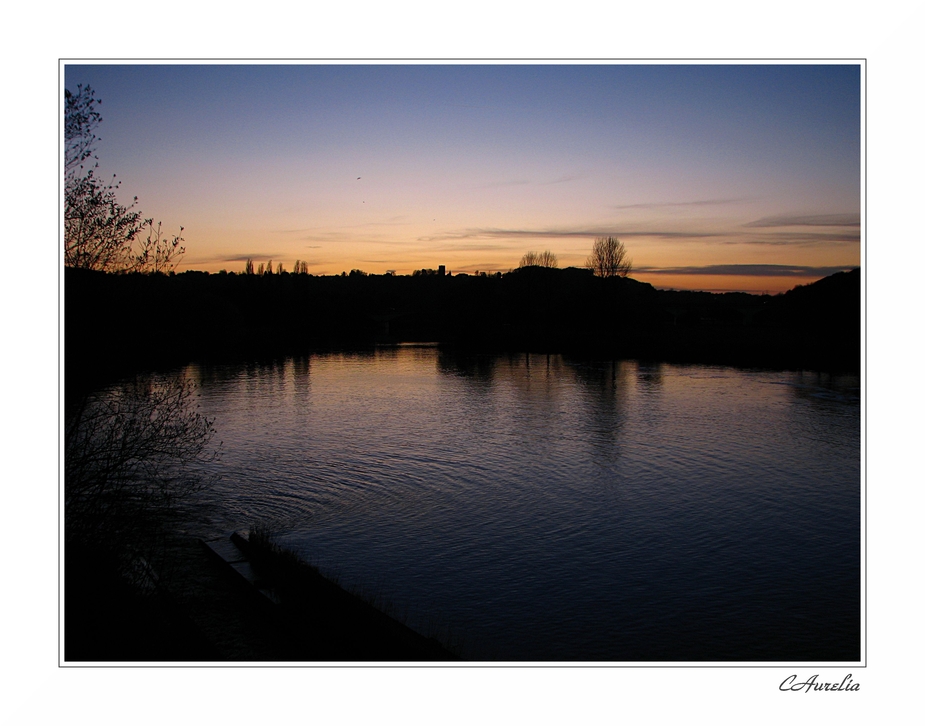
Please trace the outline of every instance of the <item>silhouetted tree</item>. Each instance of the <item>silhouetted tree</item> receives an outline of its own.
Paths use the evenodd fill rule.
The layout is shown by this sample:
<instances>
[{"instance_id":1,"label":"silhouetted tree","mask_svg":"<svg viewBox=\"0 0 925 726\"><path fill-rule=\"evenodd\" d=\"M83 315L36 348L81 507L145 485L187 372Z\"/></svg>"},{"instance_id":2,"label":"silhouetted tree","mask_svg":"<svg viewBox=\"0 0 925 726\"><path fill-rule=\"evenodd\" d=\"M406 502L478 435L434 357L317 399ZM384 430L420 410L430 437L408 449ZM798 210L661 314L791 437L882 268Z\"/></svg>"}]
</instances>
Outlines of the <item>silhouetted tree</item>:
<instances>
[{"instance_id":1,"label":"silhouetted tree","mask_svg":"<svg viewBox=\"0 0 925 726\"><path fill-rule=\"evenodd\" d=\"M102 119L96 108L101 102L95 95L91 88L78 85L76 94L72 94L69 90L65 90L65 175L75 172L89 158L97 158L94 153L97 138L94 132Z\"/></svg>"},{"instance_id":2,"label":"silhouetted tree","mask_svg":"<svg viewBox=\"0 0 925 726\"><path fill-rule=\"evenodd\" d=\"M252 259L248 258L246 261L244 273L246 275L254 275L255 273L254 268L254 264Z\"/></svg>"},{"instance_id":3,"label":"silhouetted tree","mask_svg":"<svg viewBox=\"0 0 925 726\"><path fill-rule=\"evenodd\" d=\"M100 102L90 87L79 85L75 94L65 89L65 116L64 120L65 142L65 265L72 267L117 272L159 272L173 269L184 252L179 234L170 238L162 235L160 222L155 228L153 217L146 219L136 210L137 196L129 207L119 203L116 193L120 185L114 178L108 184L97 177L98 163L89 164L91 159L96 160L95 146L98 139L94 132L103 118L96 109ZM147 237L141 234L147 228Z\"/></svg>"},{"instance_id":4,"label":"silhouetted tree","mask_svg":"<svg viewBox=\"0 0 925 726\"><path fill-rule=\"evenodd\" d=\"M176 258L183 254L185 249L178 245L183 239L177 235L169 239L162 235L160 221L155 228L151 220L146 220L148 232L146 238L140 243L140 248L133 257L131 269L135 271L148 272L167 272L173 270L176 265ZM181 234L184 227L180 227Z\"/></svg>"},{"instance_id":5,"label":"silhouetted tree","mask_svg":"<svg viewBox=\"0 0 925 726\"><path fill-rule=\"evenodd\" d=\"M616 238L611 236L596 239L591 253L586 263L587 267L591 269L595 275L602 277L625 277L629 275L632 269L632 262L628 257L624 244Z\"/></svg>"},{"instance_id":6,"label":"silhouetted tree","mask_svg":"<svg viewBox=\"0 0 925 726\"><path fill-rule=\"evenodd\" d=\"M192 384L178 375L131 380L99 393L85 395L68 406L65 419L65 543L84 552L105 553L124 575L131 575L135 556L142 555L149 559L179 502L205 483L196 469L199 464L216 459L218 452L210 447L214 434L213 424L194 409Z\"/></svg>"},{"instance_id":7,"label":"silhouetted tree","mask_svg":"<svg viewBox=\"0 0 925 726\"><path fill-rule=\"evenodd\" d=\"M195 411L192 385L180 374L138 379L96 392L74 393L87 385L77 377L68 388L64 419L64 495L66 563L66 599L71 626L79 627L90 594L80 573L136 583L139 572L147 575L153 557L164 553L163 540L183 498L209 481L196 469L218 453L210 446L215 433L211 422ZM105 184L96 177L94 130L101 120L92 89L79 86L76 93L65 92L65 264L69 267L115 272L172 272L183 251L179 235L168 237L152 219L142 219L140 212L117 202L117 182ZM84 312L77 329L105 336L112 324L111 310L96 306ZM137 336L145 335L147 316L178 315L172 308L132 309L129 326ZM76 345L67 365L85 371L88 353ZM69 314L81 310L71 292L65 299Z\"/></svg>"},{"instance_id":8,"label":"silhouetted tree","mask_svg":"<svg viewBox=\"0 0 925 726\"><path fill-rule=\"evenodd\" d=\"M558 268L558 260L556 255L547 249L546 251L539 253L532 251L527 252L521 259L519 267L536 266L554 268Z\"/></svg>"}]
</instances>

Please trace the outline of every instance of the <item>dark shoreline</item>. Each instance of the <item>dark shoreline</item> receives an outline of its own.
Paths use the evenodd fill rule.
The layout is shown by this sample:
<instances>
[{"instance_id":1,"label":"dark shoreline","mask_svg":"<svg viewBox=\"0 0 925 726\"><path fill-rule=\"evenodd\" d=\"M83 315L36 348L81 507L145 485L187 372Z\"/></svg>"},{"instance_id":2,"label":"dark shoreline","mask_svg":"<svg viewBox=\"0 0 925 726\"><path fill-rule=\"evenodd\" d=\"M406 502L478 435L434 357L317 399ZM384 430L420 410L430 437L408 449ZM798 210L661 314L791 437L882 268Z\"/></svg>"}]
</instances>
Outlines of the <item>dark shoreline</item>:
<instances>
[{"instance_id":1,"label":"dark shoreline","mask_svg":"<svg viewBox=\"0 0 925 726\"><path fill-rule=\"evenodd\" d=\"M859 373L861 360L861 269L840 273L776 296L746 294L664 291L628 278L600 279L581 269L525 268L492 276L379 276L243 275L188 272L175 275L119 275L66 268L64 277L65 379L67 391L86 390L135 371L184 365L192 361L226 362L305 355L324 350L359 350L403 342L434 342L451 355L506 353L558 353L577 357Z\"/></svg>"},{"instance_id":2,"label":"dark shoreline","mask_svg":"<svg viewBox=\"0 0 925 726\"><path fill-rule=\"evenodd\" d=\"M156 586L134 587L77 555L66 568L64 658L68 665L148 663L317 663L456 662L461 658L434 639L419 634L301 562L291 571L294 559L282 551L264 552L262 557L289 562L288 584L281 588L286 594L274 604L236 573L228 563L215 560L199 538L189 535L173 537L166 547L162 573Z\"/></svg>"}]
</instances>

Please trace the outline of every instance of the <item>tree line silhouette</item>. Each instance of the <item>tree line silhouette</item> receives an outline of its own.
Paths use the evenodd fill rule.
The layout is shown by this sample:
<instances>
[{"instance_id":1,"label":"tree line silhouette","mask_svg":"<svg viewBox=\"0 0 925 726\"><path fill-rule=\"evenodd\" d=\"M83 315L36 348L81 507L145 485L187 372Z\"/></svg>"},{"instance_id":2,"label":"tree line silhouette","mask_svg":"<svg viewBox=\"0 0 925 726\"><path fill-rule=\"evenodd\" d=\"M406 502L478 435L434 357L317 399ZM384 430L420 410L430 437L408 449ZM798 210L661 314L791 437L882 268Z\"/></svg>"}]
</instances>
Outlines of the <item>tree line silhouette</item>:
<instances>
[{"instance_id":1,"label":"tree line silhouette","mask_svg":"<svg viewBox=\"0 0 925 726\"><path fill-rule=\"evenodd\" d=\"M315 276L299 273L251 274L187 272L169 275L115 274L76 269L65 270L65 354L67 375L81 377L112 367L234 357L255 357L307 353L320 348L361 347L394 342L427 341L462 350L556 352L608 357L790 368L860 369L860 270L840 273L781 295L665 291L627 277L600 278L585 269L530 266L497 275L378 275L355 272L338 276Z\"/></svg>"}]
</instances>

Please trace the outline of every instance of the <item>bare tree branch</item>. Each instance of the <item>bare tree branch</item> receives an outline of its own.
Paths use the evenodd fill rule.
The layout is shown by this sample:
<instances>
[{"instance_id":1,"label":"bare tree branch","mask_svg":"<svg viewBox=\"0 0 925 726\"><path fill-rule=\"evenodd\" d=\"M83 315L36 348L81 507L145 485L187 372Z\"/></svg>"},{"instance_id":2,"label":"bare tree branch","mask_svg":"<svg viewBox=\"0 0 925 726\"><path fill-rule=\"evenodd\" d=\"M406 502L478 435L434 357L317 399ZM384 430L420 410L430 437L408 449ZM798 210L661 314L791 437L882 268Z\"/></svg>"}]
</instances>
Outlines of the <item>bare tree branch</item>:
<instances>
[{"instance_id":1,"label":"bare tree branch","mask_svg":"<svg viewBox=\"0 0 925 726\"><path fill-rule=\"evenodd\" d=\"M585 264L597 275L601 277L626 277L632 272L632 263L622 242L613 236L597 238L594 243L591 254Z\"/></svg>"},{"instance_id":2,"label":"bare tree branch","mask_svg":"<svg viewBox=\"0 0 925 726\"><path fill-rule=\"evenodd\" d=\"M519 267L537 266L551 268L558 268L558 261L557 256L552 252L547 250L541 253L528 250L521 259Z\"/></svg>"},{"instance_id":3,"label":"bare tree branch","mask_svg":"<svg viewBox=\"0 0 925 726\"><path fill-rule=\"evenodd\" d=\"M94 132L102 119L95 107L100 103L90 87L79 86L76 93L65 90L65 266L115 272L163 272L173 270L186 250L178 244L184 240L178 235L168 237L162 234L160 222L155 228L154 219L143 219L140 211L136 210L137 196L129 206L121 205L116 196L120 185L115 179L105 184L97 175L98 163L87 169L84 162L92 158L96 160L95 149L98 139Z\"/></svg>"}]
</instances>

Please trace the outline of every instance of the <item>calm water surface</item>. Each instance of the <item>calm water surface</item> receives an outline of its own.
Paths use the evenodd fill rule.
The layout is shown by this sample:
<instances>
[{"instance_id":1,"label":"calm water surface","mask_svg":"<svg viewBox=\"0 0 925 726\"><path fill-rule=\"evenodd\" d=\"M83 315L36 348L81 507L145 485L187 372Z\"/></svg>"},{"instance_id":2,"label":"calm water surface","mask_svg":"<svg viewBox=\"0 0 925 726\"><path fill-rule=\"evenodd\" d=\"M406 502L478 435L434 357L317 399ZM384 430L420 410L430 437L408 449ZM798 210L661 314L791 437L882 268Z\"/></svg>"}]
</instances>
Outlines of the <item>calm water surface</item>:
<instances>
[{"instance_id":1,"label":"calm water surface","mask_svg":"<svg viewBox=\"0 0 925 726\"><path fill-rule=\"evenodd\" d=\"M543 355L458 359L431 348L408 347L358 354L319 355L269 364L189 368L187 373L201 383L201 404L223 440L222 481L211 497L209 527L216 533L261 523L343 585L387 599L412 627L452 638L466 657L477 660L531 661L858 660L860 656L860 410L858 378L709 367L578 361Z\"/></svg>"}]
</instances>

